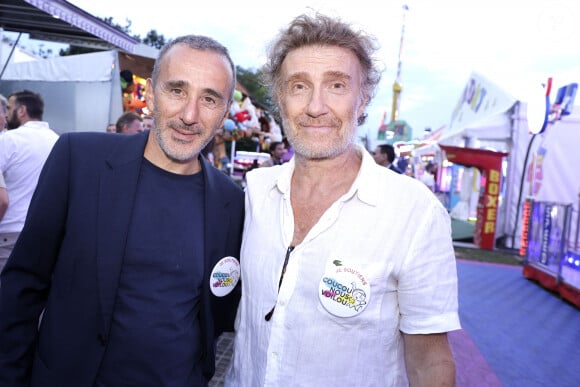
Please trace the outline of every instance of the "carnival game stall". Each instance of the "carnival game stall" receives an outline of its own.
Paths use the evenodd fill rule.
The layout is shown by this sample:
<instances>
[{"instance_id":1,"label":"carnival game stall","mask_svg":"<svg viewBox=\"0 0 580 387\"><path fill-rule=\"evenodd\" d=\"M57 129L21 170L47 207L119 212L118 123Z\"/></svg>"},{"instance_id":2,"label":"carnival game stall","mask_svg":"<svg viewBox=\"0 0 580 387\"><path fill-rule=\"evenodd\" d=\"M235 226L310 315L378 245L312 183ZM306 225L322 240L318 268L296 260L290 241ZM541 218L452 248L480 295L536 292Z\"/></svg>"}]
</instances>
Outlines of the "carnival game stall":
<instances>
[{"instance_id":1,"label":"carnival game stall","mask_svg":"<svg viewBox=\"0 0 580 387\"><path fill-rule=\"evenodd\" d=\"M522 211L522 233L520 239L520 253L524 258L524 276L559 294L563 298L580 308L580 175L578 171L580 160L578 149L580 142L580 106L573 106L578 86L575 82L560 88L552 102L547 98L549 108L546 115L545 125L534 131L533 138L530 143L531 157L528 165L526 179L528 183L527 192Z\"/></svg>"},{"instance_id":2,"label":"carnival game stall","mask_svg":"<svg viewBox=\"0 0 580 387\"><path fill-rule=\"evenodd\" d=\"M536 126L538 112L546 112L545 94L529 94L516 98L480 74L474 72L470 77L451 117L450 125L446 126L438 144L507 153L501 167L501 178L505 183L500 193L496 234L496 238L503 247L518 249L521 237L521 212L525 198L530 195L530 171L534 154L540 142L540 137L553 137L551 133L560 132L574 125L574 115L580 112L571 112L549 123L545 133L535 136L528 128ZM452 172L454 188L449 194L450 212L463 215L466 219L472 217L475 209L474 204L478 201L482 178L477 170L454 166ZM571 174L577 172L570 163L562 162L557 167L561 170L569 170ZM564 145L564 140L556 135L549 146L557 148ZM578 188L567 185L566 192L571 195L576 195ZM559 172L554 172L544 178L559 180ZM555 156L552 152L552 157L566 158L567 151L561 156ZM536 103L542 97L543 105ZM566 142L568 147L575 142Z\"/></svg>"},{"instance_id":3,"label":"carnival game stall","mask_svg":"<svg viewBox=\"0 0 580 387\"><path fill-rule=\"evenodd\" d=\"M508 156L508 153L496 152L480 149L474 149L441 145L441 147L444 152L444 158L452 163L476 168L481 172L482 179L477 206L476 220L473 239L475 245L483 249L493 250L495 246L497 221L498 219L499 198L503 181L501 174L501 169L504 157Z\"/></svg>"},{"instance_id":4,"label":"carnival game stall","mask_svg":"<svg viewBox=\"0 0 580 387\"><path fill-rule=\"evenodd\" d=\"M536 280L548 288L559 291L575 301L580 287L580 264L578 240L578 216L580 188L580 174L577 169L580 164L580 107L574 105L577 88L577 83L564 84L552 90L552 79L548 80L541 88L541 93L532 93L516 99L482 76L474 73L470 78L452 116L451 125L446 129L437 145L442 149L449 146L463 148L468 153L483 150L505 154L498 170L500 183L497 199L491 200L497 204L495 234L494 239L504 247L518 250L526 262L524 274L528 278ZM468 217L472 213L473 193L478 190L477 197L481 199L490 176L482 173L479 177L472 174L467 182L464 169L461 187L455 185L461 198L456 202L450 197L450 212L452 216L461 213ZM453 173L452 186L458 181ZM482 213L477 210L477 223ZM476 226L474 241L478 239ZM478 200L478 210L482 203Z\"/></svg>"},{"instance_id":5,"label":"carnival game stall","mask_svg":"<svg viewBox=\"0 0 580 387\"><path fill-rule=\"evenodd\" d=\"M123 94L121 84L121 71L126 70L131 73L135 87L131 92L130 98L144 98L143 80L150 76L158 50L151 47L143 47L142 55L130 54L114 50L45 59L27 62L9 64L4 72L0 86L0 94L7 95L17 90L27 89L35 91L43 96L45 103L45 111L44 118L57 133L76 131L105 131L107 124L114 123L123 112Z\"/></svg>"}]
</instances>

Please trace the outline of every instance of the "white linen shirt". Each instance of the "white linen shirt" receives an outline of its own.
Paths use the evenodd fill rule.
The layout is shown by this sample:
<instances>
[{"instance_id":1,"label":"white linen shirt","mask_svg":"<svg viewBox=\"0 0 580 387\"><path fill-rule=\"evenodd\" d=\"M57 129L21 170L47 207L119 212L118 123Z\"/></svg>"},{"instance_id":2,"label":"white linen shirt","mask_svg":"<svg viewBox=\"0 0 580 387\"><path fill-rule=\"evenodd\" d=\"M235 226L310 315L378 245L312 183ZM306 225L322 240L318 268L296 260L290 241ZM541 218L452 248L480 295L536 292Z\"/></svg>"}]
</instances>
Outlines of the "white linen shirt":
<instances>
[{"instance_id":1,"label":"white linen shirt","mask_svg":"<svg viewBox=\"0 0 580 387\"><path fill-rule=\"evenodd\" d=\"M456 265L452 243L449 216L437 198L419 181L377 165L368 152L359 146L363 158L360 171L350 190L326 211L301 243L292 251L279 293L278 284L286 251L292 241L294 222L290 198L290 183L295 160L280 166L253 170L247 175L246 214L241 257L242 296L236 320L236 332L232 364L226 377L226 386L315 386L330 385L353 386L404 386L408 384L404 361L402 332L413 334L439 333L459 329ZM319 285L328 264L339 259L343 265L357 267L370 283L370 296L365 310L353 317L337 317L326 310L319 299ZM276 305L271 321L266 321L265 315Z\"/></svg>"},{"instance_id":2,"label":"white linen shirt","mask_svg":"<svg viewBox=\"0 0 580 387\"><path fill-rule=\"evenodd\" d=\"M6 233L21 232L33 193L36 187L41 170L53 146L58 139L58 135L50 129L47 122L39 121L29 121L18 128L7 131L0 136L0 170L4 177L10 202L7 210L0 224L0 233Z\"/></svg>"}]
</instances>

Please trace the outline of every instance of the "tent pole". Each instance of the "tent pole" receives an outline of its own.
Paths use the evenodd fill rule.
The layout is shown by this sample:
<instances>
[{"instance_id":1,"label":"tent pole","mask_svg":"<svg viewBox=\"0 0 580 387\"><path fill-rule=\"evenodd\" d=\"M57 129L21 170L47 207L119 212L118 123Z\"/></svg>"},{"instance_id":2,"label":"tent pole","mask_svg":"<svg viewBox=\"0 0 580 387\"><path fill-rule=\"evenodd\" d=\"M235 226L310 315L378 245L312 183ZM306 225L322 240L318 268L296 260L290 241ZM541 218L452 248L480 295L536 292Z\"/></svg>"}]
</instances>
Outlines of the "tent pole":
<instances>
[{"instance_id":1,"label":"tent pole","mask_svg":"<svg viewBox=\"0 0 580 387\"><path fill-rule=\"evenodd\" d=\"M234 166L235 158L234 160L236 144L236 140L232 140L231 143L230 162L230 169L229 173L232 178L233 178L234 174Z\"/></svg>"},{"instance_id":2,"label":"tent pole","mask_svg":"<svg viewBox=\"0 0 580 387\"><path fill-rule=\"evenodd\" d=\"M8 65L13 54L22 35L22 32L20 32L13 46L12 47L7 59L0 73L0 79L2 79L2 77Z\"/></svg>"}]
</instances>

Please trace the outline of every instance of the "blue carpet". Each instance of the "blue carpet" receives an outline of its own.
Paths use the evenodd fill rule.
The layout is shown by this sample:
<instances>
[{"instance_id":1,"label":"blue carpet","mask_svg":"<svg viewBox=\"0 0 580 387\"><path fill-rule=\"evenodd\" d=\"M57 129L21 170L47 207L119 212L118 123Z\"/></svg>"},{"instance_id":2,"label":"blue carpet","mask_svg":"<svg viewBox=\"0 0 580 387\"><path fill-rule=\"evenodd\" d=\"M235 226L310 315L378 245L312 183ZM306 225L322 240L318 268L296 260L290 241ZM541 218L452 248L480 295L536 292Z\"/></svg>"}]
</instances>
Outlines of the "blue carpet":
<instances>
[{"instance_id":1,"label":"blue carpet","mask_svg":"<svg viewBox=\"0 0 580 387\"><path fill-rule=\"evenodd\" d=\"M580 310L534 282L523 277L521 267L515 266L486 264L457 260L459 284L459 312L462 325L500 380L507 387L532 387L536 386L575 387L580 386Z\"/></svg>"}]
</instances>

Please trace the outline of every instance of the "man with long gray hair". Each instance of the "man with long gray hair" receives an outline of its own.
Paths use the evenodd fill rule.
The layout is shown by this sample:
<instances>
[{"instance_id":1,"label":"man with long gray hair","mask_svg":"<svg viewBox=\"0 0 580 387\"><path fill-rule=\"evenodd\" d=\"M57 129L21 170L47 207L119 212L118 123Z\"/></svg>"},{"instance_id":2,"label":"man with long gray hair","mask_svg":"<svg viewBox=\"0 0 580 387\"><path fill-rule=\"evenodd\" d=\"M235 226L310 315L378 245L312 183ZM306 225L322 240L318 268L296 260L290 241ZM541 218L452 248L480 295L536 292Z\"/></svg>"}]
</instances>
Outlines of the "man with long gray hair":
<instances>
[{"instance_id":1,"label":"man with long gray hair","mask_svg":"<svg viewBox=\"0 0 580 387\"><path fill-rule=\"evenodd\" d=\"M455 379L454 361L447 339L447 331L459 329L456 267L448 214L439 201L418 181L378 166L365 148L355 145L356 127L364 122L366 108L374 95L380 76L373 62L374 40L339 20L318 14L297 16L280 34L271 47L264 72L282 117L287 137L295 152L293 160L278 167L257 169L247 173L246 216L241 256L242 276L242 298L237 316L234 356L226 385L237 386L452 386Z\"/></svg>"}]
</instances>

